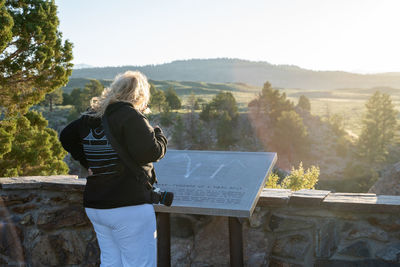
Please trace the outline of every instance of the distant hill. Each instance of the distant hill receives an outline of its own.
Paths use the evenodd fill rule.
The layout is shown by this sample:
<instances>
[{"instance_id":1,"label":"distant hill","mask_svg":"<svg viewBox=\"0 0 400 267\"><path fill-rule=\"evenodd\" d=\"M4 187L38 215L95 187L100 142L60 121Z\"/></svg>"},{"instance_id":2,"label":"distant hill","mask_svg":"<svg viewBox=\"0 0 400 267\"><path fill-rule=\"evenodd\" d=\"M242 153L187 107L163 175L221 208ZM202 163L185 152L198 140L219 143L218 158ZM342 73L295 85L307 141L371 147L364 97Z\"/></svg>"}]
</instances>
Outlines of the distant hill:
<instances>
[{"instance_id":1,"label":"distant hill","mask_svg":"<svg viewBox=\"0 0 400 267\"><path fill-rule=\"evenodd\" d=\"M204 82L178 81L158 81L149 79L149 81L157 88L162 90L166 90L167 88L172 87L176 90L178 95L188 95L192 93L192 92L197 95L214 95L222 91L239 92L255 94L261 91L259 87L249 85L241 83L208 83ZM84 88L85 85L90 82L90 78L70 78L68 84L64 87L62 89L64 92L69 93L75 88ZM112 81L111 79L98 79L106 88L110 85Z\"/></svg>"},{"instance_id":2,"label":"distant hill","mask_svg":"<svg viewBox=\"0 0 400 267\"><path fill-rule=\"evenodd\" d=\"M87 78L69 78L69 80L66 86L64 87L62 87L63 92L69 93L75 88L84 88L86 84L90 82L91 79ZM111 84L111 80L98 80L106 87L107 87Z\"/></svg>"},{"instance_id":3,"label":"distant hill","mask_svg":"<svg viewBox=\"0 0 400 267\"><path fill-rule=\"evenodd\" d=\"M269 81L274 87L307 89L320 90L328 90L340 88L366 88L379 87L383 86L388 87L400 88L400 73L364 74L358 74L340 71L315 71L304 69L291 65L274 65L267 62L255 62L245 60L220 58L222 59L198 59L175 61L169 63L157 65L109 67L74 69L71 78L113 79L117 73L121 73L127 70L138 70L146 74L150 79L162 81L164 80L185 81L216 83L243 83L261 86L265 81Z\"/></svg>"}]
</instances>

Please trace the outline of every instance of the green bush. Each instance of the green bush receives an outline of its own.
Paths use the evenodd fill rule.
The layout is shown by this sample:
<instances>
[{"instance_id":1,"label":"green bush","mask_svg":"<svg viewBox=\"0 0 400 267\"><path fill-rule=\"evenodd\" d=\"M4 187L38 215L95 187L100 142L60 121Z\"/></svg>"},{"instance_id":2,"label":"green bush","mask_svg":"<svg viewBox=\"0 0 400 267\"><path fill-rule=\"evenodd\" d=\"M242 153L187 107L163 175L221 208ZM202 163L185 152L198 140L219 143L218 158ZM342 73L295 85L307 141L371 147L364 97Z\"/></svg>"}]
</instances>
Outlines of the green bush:
<instances>
[{"instance_id":1,"label":"green bush","mask_svg":"<svg viewBox=\"0 0 400 267\"><path fill-rule=\"evenodd\" d=\"M314 189L317 182L318 182L320 171L318 167L312 166L305 171L302 163L300 163L298 169L292 168L291 173L288 175L279 183L280 179L277 174L273 173L269 176L266 183L266 187L271 188L281 188L290 189L296 191L302 189Z\"/></svg>"}]
</instances>

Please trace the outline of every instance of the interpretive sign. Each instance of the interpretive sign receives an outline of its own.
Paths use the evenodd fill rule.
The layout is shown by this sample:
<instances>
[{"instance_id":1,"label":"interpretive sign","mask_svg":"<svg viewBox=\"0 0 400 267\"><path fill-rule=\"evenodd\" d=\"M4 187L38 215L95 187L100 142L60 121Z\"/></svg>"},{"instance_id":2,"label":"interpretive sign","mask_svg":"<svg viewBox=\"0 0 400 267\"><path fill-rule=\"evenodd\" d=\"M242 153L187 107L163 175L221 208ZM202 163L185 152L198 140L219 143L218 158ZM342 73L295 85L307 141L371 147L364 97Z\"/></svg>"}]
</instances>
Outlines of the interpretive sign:
<instances>
[{"instance_id":1,"label":"interpretive sign","mask_svg":"<svg viewBox=\"0 0 400 267\"><path fill-rule=\"evenodd\" d=\"M155 205L156 212L161 212L195 214L238 217L250 217L255 207L264 184L277 159L276 153L256 152L199 151L181 150L168 150L165 157L160 161L154 164L156 171L158 182L157 186L166 191L170 191L174 193L174 201L171 207L159 205Z\"/></svg>"}]
</instances>

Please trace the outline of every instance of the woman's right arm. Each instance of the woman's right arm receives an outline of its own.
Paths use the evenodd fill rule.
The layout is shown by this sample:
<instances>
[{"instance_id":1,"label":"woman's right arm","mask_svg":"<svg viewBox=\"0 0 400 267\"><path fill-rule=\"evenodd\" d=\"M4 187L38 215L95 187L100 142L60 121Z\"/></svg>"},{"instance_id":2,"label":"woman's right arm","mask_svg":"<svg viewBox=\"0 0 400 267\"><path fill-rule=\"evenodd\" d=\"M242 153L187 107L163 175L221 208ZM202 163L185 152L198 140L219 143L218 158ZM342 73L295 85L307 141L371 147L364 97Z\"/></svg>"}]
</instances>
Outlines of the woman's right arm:
<instances>
[{"instance_id":1,"label":"woman's right arm","mask_svg":"<svg viewBox=\"0 0 400 267\"><path fill-rule=\"evenodd\" d=\"M153 128L149 123L146 117L138 112L131 112L130 114L123 124L123 129L124 143L126 146L131 157L140 165L148 163L157 161L165 156L167 145L167 140L162 131L159 127Z\"/></svg>"},{"instance_id":2,"label":"woman's right arm","mask_svg":"<svg viewBox=\"0 0 400 267\"><path fill-rule=\"evenodd\" d=\"M82 120L82 118L80 118L68 124L61 132L60 135L60 141L65 150L69 152L75 160L79 161L81 165L85 167L86 168L88 168L88 164L83 150L83 147L80 136L79 131Z\"/></svg>"}]
</instances>

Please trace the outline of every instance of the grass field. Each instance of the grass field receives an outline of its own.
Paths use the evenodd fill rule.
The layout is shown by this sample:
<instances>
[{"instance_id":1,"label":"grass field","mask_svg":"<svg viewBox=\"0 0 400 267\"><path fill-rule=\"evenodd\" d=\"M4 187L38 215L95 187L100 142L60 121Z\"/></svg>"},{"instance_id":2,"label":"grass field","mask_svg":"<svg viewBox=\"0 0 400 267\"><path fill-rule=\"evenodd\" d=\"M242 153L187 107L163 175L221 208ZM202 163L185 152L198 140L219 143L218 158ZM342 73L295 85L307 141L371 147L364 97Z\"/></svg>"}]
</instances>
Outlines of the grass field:
<instances>
[{"instance_id":1,"label":"grass field","mask_svg":"<svg viewBox=\"0 0 400 267\"><path fill-rule=\"evenodd\" d=\"M311 112L322 117L325 117L329 115L338 114L343 117L345 125L345 129L358 135L361 131L361 122L366 109L365 104L374 92L378 91L389 94L391 97L396 109L400 111L400 89L384 88L374 88L370 89L339 89L327 91L309 91L297 89L282 89L287 94L288 98L297 103L299 95L304 95L310 99L311 105Z\"/></svg>"}]
</instances>

